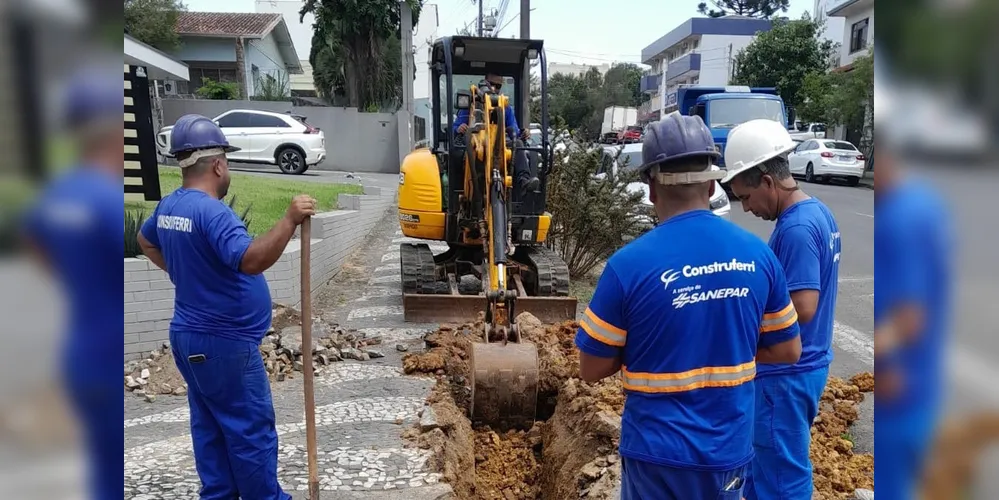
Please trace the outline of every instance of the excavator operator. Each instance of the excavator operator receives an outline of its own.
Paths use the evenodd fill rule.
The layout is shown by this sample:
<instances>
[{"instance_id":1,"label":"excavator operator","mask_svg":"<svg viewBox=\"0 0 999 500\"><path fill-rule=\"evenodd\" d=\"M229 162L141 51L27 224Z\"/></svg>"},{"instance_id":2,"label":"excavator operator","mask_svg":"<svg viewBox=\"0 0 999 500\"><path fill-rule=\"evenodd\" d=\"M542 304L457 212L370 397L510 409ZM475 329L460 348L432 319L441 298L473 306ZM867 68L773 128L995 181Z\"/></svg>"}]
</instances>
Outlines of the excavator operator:
<instances>
[{"instance_id":1,"label":"excavator operator","mask_svg":"<svg viewBox=\"0 0 999 500\"><path fill-rule=\"evenodd\" d=\"M514 179L519 189L525 192L536 192L540 184L539 178L531 171L526 151L518 151L514 156ZM514 140L519 140L517 146L522 148L523 142L529 140L529 131L525 129L520 129L512 105L505 109L505 122L508 134ZM454 123L454 131L459 141L464 141L464 135L468 127L469 113L467 109L458 110ZM488 73L480 86L486 88L490 93L499 94L503 84L503 77L494 73Z\"/></svg>"}]
</instances>

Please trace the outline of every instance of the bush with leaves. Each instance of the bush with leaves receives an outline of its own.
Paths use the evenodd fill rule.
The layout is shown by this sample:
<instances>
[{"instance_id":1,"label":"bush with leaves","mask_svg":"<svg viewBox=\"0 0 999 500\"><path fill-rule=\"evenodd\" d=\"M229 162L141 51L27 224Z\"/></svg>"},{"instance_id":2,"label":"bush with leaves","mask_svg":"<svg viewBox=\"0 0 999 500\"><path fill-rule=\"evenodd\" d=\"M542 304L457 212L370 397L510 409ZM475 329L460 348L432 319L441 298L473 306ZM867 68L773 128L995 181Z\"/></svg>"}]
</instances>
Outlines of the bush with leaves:
<instances>
[{"instance_id":1,"label":"bush with leaves","mask_svg":"<svg viewBox=\"0 0 999 500\"><path fill-rule=\"evenodd\" d=\"M240 93L239 84L232 82L218 82L206 77L202 77L202 87L197 89L196 93L200 98L215 100L234 100L239 99Z\"/></svg>"},{"instance_id":2,"label":"bush with leaves","mask_svg":"<svg viewBox=\"0 0 999 500\"><path fill-rule=\"evenodd\" d=\"M137 237L142 225L147 218L147 214L144 209L126 211L124 217L124 258L133 258L143 254L138 242ZM242 212L237 214L243 222L244 226L249 227L251 220L249 215L252 204L246 207ZM228 200L227 205L235 211L236 197L235 195Z\"/></svg>"},{"instance_id":3,"label":"bush with leaves","mask_svg":"<svg viewBox=\"0 0 999 500\"><path fill-rule=\"evenodd\" d=\"M585 276L622 246L626 242L640 235L647 227L645 216L647 211L641 192L628 192L628 184L638 181L632 170L602 179L593 178L602 161L603 151L601 147L587 146L574 151L568 150L557 152L554 156L553 167L548 177L547 196L547 208L553 217L548 235L548 245L560 255L567 264L572 277Z\"/></svg>"}]
</instances>

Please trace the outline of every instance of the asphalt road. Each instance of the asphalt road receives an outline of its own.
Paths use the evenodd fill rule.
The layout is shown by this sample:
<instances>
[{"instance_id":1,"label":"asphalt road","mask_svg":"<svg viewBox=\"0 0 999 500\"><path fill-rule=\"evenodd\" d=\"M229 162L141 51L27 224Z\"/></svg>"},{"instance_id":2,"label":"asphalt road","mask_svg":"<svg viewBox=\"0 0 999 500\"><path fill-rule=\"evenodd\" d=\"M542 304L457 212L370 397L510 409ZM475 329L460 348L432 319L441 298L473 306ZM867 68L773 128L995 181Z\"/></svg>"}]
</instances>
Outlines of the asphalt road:
<instances>
[{"instance_id":1,"label":"asphalt road","mask_svg":"<svg viewBox=\"0 0 999 500\"><path fill-rule=\"evenodd\" d=\"M873 343L874 245L873 241L874 217L874 192L865 186L855 187L833 184L810 184L800 181L800 185L805 192L825 203L832 211L840 228L842 243L839 286L834 329L834 359L830 375L847 378L859 372L873 371L873 356L871 350ZM861 407L860 418L851 431L858 451L873 451L873 397L868 397ZM775 223L760 219L744 211L738 201L733 201L731 220L767 241Z\"/></svg>"}]
</instances>

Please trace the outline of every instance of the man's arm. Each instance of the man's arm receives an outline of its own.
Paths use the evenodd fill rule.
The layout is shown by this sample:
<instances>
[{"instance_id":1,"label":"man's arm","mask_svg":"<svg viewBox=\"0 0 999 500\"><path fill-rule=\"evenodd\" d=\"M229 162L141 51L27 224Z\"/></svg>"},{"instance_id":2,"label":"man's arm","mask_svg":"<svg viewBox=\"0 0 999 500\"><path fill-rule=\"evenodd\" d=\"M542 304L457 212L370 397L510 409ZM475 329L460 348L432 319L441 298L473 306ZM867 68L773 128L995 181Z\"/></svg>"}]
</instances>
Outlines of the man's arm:
<instances>
[{"instance_id":1,"label":"man's arm","mask_svg":"<svg viewBox=\"0 0 999 500\"><path fill-rule=\"evenodd\" d=\"M156 224L158 209L158 205L157 208L143 223L138 234L136 235L138 243L144 255L155 265L163 271L168 271L164 258L159 249L159 245L158 234L156 228Z\"/></svg>"},{"instance_id":2,"label":"man's arm","mask_svg":"<svg viewBox=\"0 0 999 500\"><path fill-rule=\"evenodd\" d=\"M803 225L797 225L783 230L775 244L774 252L781 264L787 280L787 287L798 316L798 322L802 324L810 322L816 313L820 296L821 274L819 243L820 236L815 234L811 227Z\"/></svg>"},{"instance_id":3,"label":"man's arm","mask_svg":"<svg viewBox=\"0 0 999 500\"><path fill-rule=\"evenodd\" d=\"M520 137L520 130L514 109L513 105L509 104L506 109L505 114L506 127L512 127L514 137Z\"/></svg>"},{"instance_id":4,"label":"man's arm","mask_svg":"<svg viewBox=\"0 0 999 500\"><path fill-rule=\"evenodd\" d=\"M768 297L760 327L760 334L757 350L757 362L769 364L794 364L800 359L801 351L800 330L796 311L787 289L786 277L779 262L774 258L771 263L773 277Z\"/></svg>"},{"instance_id":5,"label":"man's arm","mask_svg":"<svg viewBox=\"0 0 999 500\"><path fill-rule=\"evenodd\" d=\"M467 125L468 123L469 112L465 109L462 109L457 112L453 125L452 129L454 133L458 134L458 128L462 125Z\"/></svg>"},{"instance_id":6,"label":"man's arm","mask_svg":"<svg viewBox=\"0 0 999 500\"><path fill-rule=\"evenodd\" d=\"M624 302L625 298L622 284L612 267L608 265L602 273L589 305L580 321L580 328L577 332L575 343L581 352L580 361L580 376L584 381L592 383L615 374L620 370L622 363L622 355L627 333L624 327Z\"/></svg>"},{"instance_id":7,"label":"man's arm","mask_svg":"<svg viewBox=\"0 0 999 500\"><path fill-rule=\"evenodd\" d=\"M280 220L264 235L253 240L244 253L239 265L239 270L244 273L253 275L262 273L273 265L282 255L294 233L297 225L290 217L286 216Z\"/></svg>"}]
</instances>

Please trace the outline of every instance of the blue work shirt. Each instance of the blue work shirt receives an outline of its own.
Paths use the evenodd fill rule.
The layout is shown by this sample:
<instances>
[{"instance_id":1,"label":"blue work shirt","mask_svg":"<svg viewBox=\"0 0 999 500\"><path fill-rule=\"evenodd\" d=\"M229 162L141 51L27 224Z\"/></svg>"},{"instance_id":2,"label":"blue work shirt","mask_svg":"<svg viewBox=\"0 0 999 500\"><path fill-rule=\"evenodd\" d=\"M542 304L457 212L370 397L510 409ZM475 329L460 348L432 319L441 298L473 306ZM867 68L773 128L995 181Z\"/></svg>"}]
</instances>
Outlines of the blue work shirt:
<instances>
[{"instance_id":1,"label":"blue work shirt","mask_svg":"<svg viewBox=\"0 0 999 500\"><path fill-rule=\"evenodd\" d=\"M272 305L269 289L263 274L250 275L240 271L241 261L252 240L239 216L223 202L199 190L180 188L162 199L153 214L142 226L142 235L162 252L171 281L176 287L174 316L170 325L171 331L212 334L229 339L259 342L270 328Z\"/></svg>"},{"instance_id":2,"label":"blue work shirt","mask_svg":"<svg viewBox=\"0 0 999 500\"><path fill-rule=\"evenodd\" d=\"M506 127L512 127L514 137L518 137L520 135L520 131L514 111L512 106L507 106L505 109L505 123ZM469 111L465 109L460 109L455 118L453 126L453 131L457 134L458 127L463 124L468 124Z\"/></svg>"},{"instance_id":3,"label":"blue work shirt","mask_svg":"<svg viewBox=\"0 0 999 500\"><path fill-rule=\"evenodd\" d=\"M99 365L109 358L120 359L123 306L118 300L121 296L115 277L121 272L121 263L111 257L119 255L123 246L124 225L121 192L121 179L81 164L53 181L40 195L34 205L27 211L24 221L24 233L40 246L67 295L68 317L68 333L64 349L67 362ZM75 377L84 376L77 370Z\"/></svg>"},{"instance_id":4,"label":"blue work shirt","mask_svg":"<svg viewBox=\"0 0 999 500\"><path fill-rule=\"evenodd\" d=\"M758 377L802 372L825 367L831 364L833 358L832 335L838 288L838 280L841 245L840 231L833 215L826 205L813 197L788 207L779 217L768 244L782 264L787 280L788 291L813 290L819 291L818 305L815 314L810 322L800 325L802 352L799 362L792 365L759 364Z\"/></svg>"},{"instance_id":5,"label":"blue work shirt","mask_svg":"<svg viewBox=\"0 0 999 500\"><path fill-rule=\"evenodd\" d=\"M876 293L874 299L874 324L876 329L902 305L911 304L923 309L924 328L916 334L914 343L902 346L894 356L876 360L876 370L900 369L903 386L898 398L877 398L874 405L879 417L931 411L938 405L941 394L942 365L946 330L950 317L950 303L952 272L950 267L952 238L948 224L948 211L944 203L931 187L918 180L906 180L886 193L879 194L875 202L877 218L874 229Z\"/></svg>"},{"instance_id":6,"label":"blue work shirt","mask_svg":"<svg viewBox=\"0 0 999 500\"><path fill-rule=\"evenodd\" d=\"M755 359L758 346L768 347L795 338L799 333L796 313L790 299L783 270L773 253L759 238L707 210L696 210L672 217L615 253L608 261L576 334L576 344L582 352L599 357L621 357L623 386L626 394L619 453L625 457L678 468L706 471L732 470L752 461Z\"/></svg>"}]
</instances>

